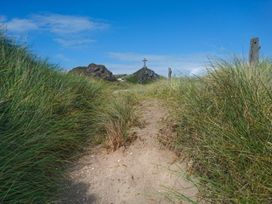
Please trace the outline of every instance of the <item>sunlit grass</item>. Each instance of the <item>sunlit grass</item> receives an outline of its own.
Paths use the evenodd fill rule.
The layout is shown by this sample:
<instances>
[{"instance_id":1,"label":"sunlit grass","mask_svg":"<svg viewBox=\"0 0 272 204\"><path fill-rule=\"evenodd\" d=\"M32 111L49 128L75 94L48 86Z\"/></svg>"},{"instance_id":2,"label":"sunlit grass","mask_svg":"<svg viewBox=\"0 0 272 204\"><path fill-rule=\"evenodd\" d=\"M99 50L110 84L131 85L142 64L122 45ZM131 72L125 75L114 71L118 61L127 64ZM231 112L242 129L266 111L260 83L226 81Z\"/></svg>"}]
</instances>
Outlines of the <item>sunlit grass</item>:
<instances>
[{"instance_id":1,"label":"sunlit grass","mask_svg":"<svg viewBox=\"0 0 272 204\"><path fill-rule=\"evenodd\" d=\"M115 150L124 145L132 139L129 133L129 128L136 124L138 122L138 118L136 114L136 110L135 107L137 103L137 98L134 94L128 93L116 92L110 104L105 104L103 113L99 115L99 119L100 123L99 123L104 131L106 138L106 143L108 147L114 151Z\"/></svg>"},{"instance_id":2,"label":"sunlit grass","mask_svg":"<svg viewBox=\"0 0 272 204\"><path fill-rule=\"evenodd\" d=\"M135 106L139 100L154 97L162 98L171 109L172 117L177 124L177 137L170 143L175 150L186 155L194 161L192 167L194 175L199 179L197 185L203 197L215 203L271 203L272 186L272 63L268 60L264 60L256 67L250 67L244 62L237 60L232 62L218 61L213 64L207 75L201 77L187 78L175 78L170 81L162 80L147 85L117 84L110 84L64 73L60 71L58 67L36 58L24 48L16 45L0 34L0 203L45 203L53 201L60 191L59 185L63 181L65 164L69 163L74 156L88 144L105 141L108 146L114 150L123 145L130 140L128 132L130 127L137 122ZM174 193L175 198L189 200L185 195Z\"/></svg>"},{"instance_id":3,"label":"sunlit grass","mask_svg":"<svg viewBox=\"0 0 272 204\"><path fill-rule=\"evenodd\" d=\"M193 159L194 163L193 167L195 175L200 176L200 186L198 186L202 194L207 200L211 200L217 203L272 203L272 176L271 172L272 164L272 63L267 60L263 61L256 67L250 67L245 63L236 59L234 62L219 61L214 63L207 75L199 78L174 80L171 82L164 81L152 85L149 91L153 94L167 101L169 106L174 109L173 113L178 123L178 136L172 143L178 151L182 152Z\"/></svg>"},{"instance_id":4,"label":"sunlit grass","mask_svg":"<svg viewBox=\"0 0 272 204\"><path fill-rule=\"evenodd\" d=\"M57 67L35 57L24 47L16 45L2 35L0 35L0 157L0 203L46 203L55 200L61 191L60 185L64 179L64 167L74 156L88 144L105 140L104 132L120 129L122 137L126 135L127 126L132 118L134 104L128 100L112 99L112 90L108 84L69 74L59 71ZM113 128L110 122L116 123Z\"/></svg>"}]
</instances>

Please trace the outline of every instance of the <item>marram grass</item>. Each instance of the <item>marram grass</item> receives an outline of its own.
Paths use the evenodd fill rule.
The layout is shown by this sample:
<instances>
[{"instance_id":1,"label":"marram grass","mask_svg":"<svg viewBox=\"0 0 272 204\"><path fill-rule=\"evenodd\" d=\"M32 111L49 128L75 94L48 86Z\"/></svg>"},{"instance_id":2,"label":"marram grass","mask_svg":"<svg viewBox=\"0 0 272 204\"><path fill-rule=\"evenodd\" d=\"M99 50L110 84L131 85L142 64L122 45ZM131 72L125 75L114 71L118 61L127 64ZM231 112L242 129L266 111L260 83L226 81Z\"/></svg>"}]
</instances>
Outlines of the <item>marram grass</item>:
<instances>
[{"instance_id":1,"label":"marram grass","mask_svg":"<svg viewBox=\"0 0 272 204\"><path fill-rule=\"evenodd\" d=\"M0 203L46 203L54 201L57 197L60 189L59 185L64 179L64 167L86 143L105 139L96 137L105 135L113 149L125 143L128 138L127 130L135 120L134 106L136 102L135 97L128 94L114 94L112 89L103 83L76 76L63 73L55 66L40 60L31 54L24 48L13 43L0 34ZM246 63L236 60L230 63L222 61L214 63L207 75L201 77L174 79L171 82L164 80L145 86L134 86L135 91L141 95L145 94L159 97L167 101L174 110L172 116L176 119L178 136L171 142L176 150L188 155L193 161L193 171L199 180L197 184L202 196L208 201L215 203L272 203L272 64L269 60L265 60L255 67L249 67ZM183 194L175 194L176 199L185 199Z\"/></svg>"},{"instance_id":2,"label":"marram grass","mask_svg":"<svg viewBox=\"0 0 272 204\"><path fill-rule=\"evenodd\" d=\"M128 140L127 130L135 122L134 106L137 101L135 97L124 94L113 94L114 89L109 84L62 72L57 67L35 57L26 48L17 45L4 36L0 34L0 159L0 203L49 203L59 200L64 184L70 181L65 178L65 168L86 145L99 142L109 141L111 132L117 132L121 146ZM109 125L114 123L113 128Z\"/></svg>"},{"instance_id":3,"label":"marram grass","mask_svg":"<svg viewBox=\"0 0 272 204\"><path fill-rule=\"evenodd\" d=\"M56 199L61 189L59 185L64 181L64 166L68 163L78 150L81 150L87 142L94 142L97 131L103 131L99 117L104 105L111 103L106 98L110 91L105 91L105 85L100 82L88 80L84 78L60 72L57 67L39 59L29 53L27 49L17 45L2 35L0 35L0 203L47 203Z\"/></svg>"},{"instance_id":4,"label":"marram grass","mask_svg":"<svg viewBox=\"0 0 272 204\"><path fill-rule=\"evenodd\" d=\"M178 124L178 136L172 143L176 150L182 152L192 158L194 162L193 168L195 174L199 180L199 189L203 197L208 201L215 203L272 203L272 167L272 64L269 60L265 60L255 67L250 67L245 63L237 59L232 62L219 61L214 63L206 76L196 78L178 79L171 82L163 81L150 86L150 92L155 95L165 100L175 109L174 113ZM181 198L184 196L177 196Z\"/></svg>"}]
</instances>

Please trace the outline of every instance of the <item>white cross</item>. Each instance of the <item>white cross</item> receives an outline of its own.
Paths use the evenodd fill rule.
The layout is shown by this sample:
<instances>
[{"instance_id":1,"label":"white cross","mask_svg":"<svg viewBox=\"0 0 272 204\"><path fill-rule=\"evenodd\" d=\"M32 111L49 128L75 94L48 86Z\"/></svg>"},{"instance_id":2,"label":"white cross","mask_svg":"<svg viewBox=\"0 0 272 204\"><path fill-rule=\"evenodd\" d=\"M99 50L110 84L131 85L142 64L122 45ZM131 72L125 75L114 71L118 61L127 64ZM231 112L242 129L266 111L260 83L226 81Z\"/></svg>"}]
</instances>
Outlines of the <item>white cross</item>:
<instances>
[{"instance_id":1,"label":"white cross","mask_svg":"<svg viewBox=\"0 0 272 204\"><path fill-rule=\"evenodd\" d=\"M146 66L146 62L149 61L145 58L143 59L144 65L145 68Z\"/></svg>"}]
</instances>

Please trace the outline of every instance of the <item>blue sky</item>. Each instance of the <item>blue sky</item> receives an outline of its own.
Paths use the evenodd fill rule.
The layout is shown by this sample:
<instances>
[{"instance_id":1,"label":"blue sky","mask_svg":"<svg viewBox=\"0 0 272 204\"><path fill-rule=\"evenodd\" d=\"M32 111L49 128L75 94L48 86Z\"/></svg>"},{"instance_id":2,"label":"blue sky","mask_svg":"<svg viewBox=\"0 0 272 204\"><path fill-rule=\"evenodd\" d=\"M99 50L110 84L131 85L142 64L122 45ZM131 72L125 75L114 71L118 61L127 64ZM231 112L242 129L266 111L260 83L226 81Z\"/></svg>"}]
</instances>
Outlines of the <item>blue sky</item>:
<instances>
[{"instance_id":1,"label":"blue sky","mask_svg":"<svg viewBox=\"0 0 272 204\"><path fill-rule=\"evenodd\" d=\"M48 58L49 62L56 63L66 70L78 66L93 63L103 64L115 73L131 73L142 67L142 59L146 56L150 68L161 74L166 74L168 67L172 67L174 73L187 75L198 74L204 70L209 58L217 57L226 58L236 55L246 58L248 54L249 41L252 36L260 36L262 57L270 57L272 53L272 0L181 0L177 1L173 0L162 1L148 0L113 0L79 0L75 1L67 0L2 0L0 10L0 23L10 36L14 37L20 42L27 43L32 51L42 58Z\"/></svg>"}]
</instances>

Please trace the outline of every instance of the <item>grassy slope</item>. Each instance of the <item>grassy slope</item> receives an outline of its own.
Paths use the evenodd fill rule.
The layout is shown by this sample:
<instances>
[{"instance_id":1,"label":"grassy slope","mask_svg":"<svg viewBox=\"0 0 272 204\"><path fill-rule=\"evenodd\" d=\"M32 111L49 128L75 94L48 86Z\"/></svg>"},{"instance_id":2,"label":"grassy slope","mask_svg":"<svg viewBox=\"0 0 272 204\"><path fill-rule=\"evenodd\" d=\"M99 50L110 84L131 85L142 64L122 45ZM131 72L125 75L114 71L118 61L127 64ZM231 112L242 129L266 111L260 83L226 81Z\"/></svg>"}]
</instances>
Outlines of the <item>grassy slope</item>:
<instances>
[{"instance_id":1,"label":"grassy slope","mask_svg":"<svg viewBox=\"0 0 272 204\"><path fill-rule=\"evenodd\" d=\"M38 59L30 53L24 48L16 45L1 34L0 39L0 141L0 203L29 203L33 202L38 203L45 203L53 200L59 191L58 185L64 177L64 165L88 142L94 142L96 133L100 132L100 135L106 134L106 128L114 116L106 107L116 106L111 96L112 92L111 88L103 83L95 81L88 80L82 77L75 76L58 71L56 67ZM118 115L119 119L123 121L122 117L128 117L132 112L127 113L126 110L132 110L133 103L127 103L127 108L116 111ZM121 128L124 136L130 120L124 122ZM126 97L128 96L118 96L117 98Z\"/></svg>"},{"instance_id":2,"label":"grassy slope","mask_svg":"<svg viewBox=\"0 0 272 204\"><path fill-rule=\"evenodd\" d=\"M53 200L58 188L58 184L63 177L63 167L78 150L82 149L87 141L94 141L97 132L103 135L107 135L109 145L114 149L123 144L127 139L127 131L129 127L135 120L133 108L137 101L134 96L122 91L113 95L113 89L132 88L118 85L112 87L100 82L87 80L81 77L60 73L54 66L39 60L30 54L25 49L15 45L1 35L0 40L0 151L0 202L11 203L18 202L25 203L36 202L45 203ZM272 150L272 86L271 78L272 68L271 62L263 62L253 70L241 62L229 63L219 63L215 65L216 71L212 71L206 76L199 79L188 79L174 80L170 83L164 80L148 85L150 93L166 100L173 107L178 126L178 135L173 144L178 151L183 151L194 160L194 173L200 177L200 189L205 197L220 203L271 203L272 185L271 162ZM135 86L133 90L142 96L145 92L147 87ZM104 137L98 139L104 141Z\"/></svg>"},{"instance_id":3,"label":"grassy slope","mask_svg":"<svg viewBox=\"0 0 272 204\"><path fill-rule=\"evenodd\" d=\"M272 164L272 64L268 61L263 62L255 68L251 68L238 60L232 63L220 62L213 65L215 70L210 71L208 75L197 79L184 79L173 81L170 83L163 81L150 87L152 93L168 101L175 110L178 127L178 135L173 144L177 151L182 151L190 156L194 161L193 167L195 175L200 176L200 189L204 197L217 203L271 203L272 187L272 176L271 172Z\"/></svg>"}]
</instances>

